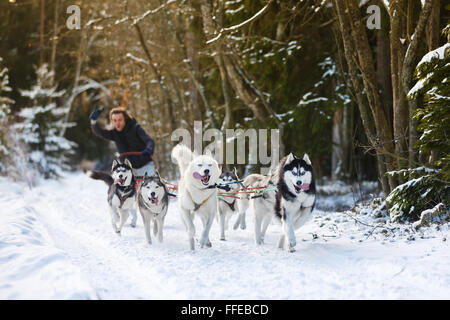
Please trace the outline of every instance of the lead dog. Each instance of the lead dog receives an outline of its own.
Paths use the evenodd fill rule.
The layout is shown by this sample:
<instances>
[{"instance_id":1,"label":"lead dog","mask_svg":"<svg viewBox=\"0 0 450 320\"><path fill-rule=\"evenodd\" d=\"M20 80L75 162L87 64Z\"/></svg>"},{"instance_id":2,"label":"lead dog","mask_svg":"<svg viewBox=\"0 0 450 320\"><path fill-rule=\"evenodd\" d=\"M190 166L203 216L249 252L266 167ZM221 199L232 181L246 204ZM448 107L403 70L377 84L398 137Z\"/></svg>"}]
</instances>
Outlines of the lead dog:
<instances>
[{"instance_id":1,"label":"lead dog","mask_svg":"<svg viewBox=\"0 0 450 320\"><path fill-rule=\"evenodd\" d=\"M136 199L137 209L142 217L144 225L146 240L150 245L152 242L150 228L153 221L153 229L154 235L158 237L159 242L163 242L163 229L164 221L168 208L168 191L164 183L162 182L158 172L156 171L156 176L147 176L147 172L145 175L142 183L138 190Z\"/></svg>"},{"instance_id":2,"label":"lead dog","mask_svg":"<svg viewBox=\"0 0 450 320\"><path fill-rule=\"evenodd\" d=\"M191 251L195 249L194 243L195 229L193 222L195 216L199 216L203 224L203 229L200 240L200 244L202 248L206 245L207 247L211 247L211 243L209 239L209 233L217 208L217 192L216 183L220 175L220 170L215 159L208 155L194 155L189 148L179 143L172 151L171 155L173 160L177 162L180 172L180 179L178 187L178 203L182 220L185 225L188 235L189 242Z\"/></svg>"},{"instance_id":3,"label":"lead dog","mask_svg":"<svg viewBox=\"0 0 450 320\"><path fill-rule=\"evenodd\" d=\"M135 201L136 190L135 189L135 179L132 172L132 165L127 158L122 164L115 159L112 164L111 175L105 172L93 170L88 172L88 176L93 179L103 181L109 186L107 199L110 210L112 226L114 231L120 235L123 226L131 212L132 218L131 226L135 228L137 218L136 213L133 208Z\"/></svg>"},{"instance_id":4,"label":"lead dog","mask_svg":"<svg viewBox=\"0 0 450 320\"><path fill-rule=\"evenodd\" d=\"M275 208L274 212L277 220L281 221L282 229L278 244L279 249L285 248L292 253L296 244L295 230L302 226L311 218L315 203L315 197L316 193L315 186L315 182L311 162L307 154L304 154L302 158L298 158L291 153L282 159L279 164L275 176L275 182L278 188L276 195Z\"/></svg>"}]
</instances>

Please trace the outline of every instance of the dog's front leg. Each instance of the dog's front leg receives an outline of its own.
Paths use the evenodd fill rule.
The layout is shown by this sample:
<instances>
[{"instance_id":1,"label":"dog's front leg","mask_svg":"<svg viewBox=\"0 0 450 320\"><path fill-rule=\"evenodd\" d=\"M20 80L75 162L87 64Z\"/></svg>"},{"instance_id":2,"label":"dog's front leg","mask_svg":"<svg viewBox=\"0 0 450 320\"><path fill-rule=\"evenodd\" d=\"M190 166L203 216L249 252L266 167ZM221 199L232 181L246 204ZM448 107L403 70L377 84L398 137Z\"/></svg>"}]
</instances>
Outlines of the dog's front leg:
<instances>
[{"instance_id":1,"label":"dog's front leg","mask_svg":"<svg viewBox=\"0 0 450 320\"><path fill-rule=\"evenodd\" d=\"M214 214L210 214L206 216L202 216L203 225L204 227L201 238L200 243L202 249L206 244L207 247L211 247L212 245L209 239L209 232L212 225L212 223L214 219Z\"/></svg>"},{"instance_id":2,"label":"dog's front leg","mask_svg":"<svg viewBox=\"0 0 450 320\"><path fill-rule=\"evenodd\" d=\"M233 227L234 231L235 230L240 226L241 229L244 230L246 229L246 220L245 222L246 215L246 211L249 205L249 200L247 199L238 199L237 202L237 207L239 214L237 219Z\"/></svg>"},{"instance_id":3,"label":"dog's front leg","mask_svg":"<svg viewBox=\"0 0 450 320\"><path fill-rule=\"evenodd\" d=\"M145 232L146 239L149 244L152 244L151 231L151 220L149 216L147 215L141 215L143 216L143 220L144 224Z\"/></svg>"},{"instance_id":4,"label":"dog's front leg","mask_svg":"<svg viewBox=\"0 0 450 320\"><path fill-rule=\"evenodd\" d=\"M158 240L161 244L163 241L163 219L165 218L157 217L154 222L157 226L157 232Z\"/></svg>"},{"instance_id":5,"label":"dog's front leg","mask_svg":"<svg viewBox=\"0 0 450 320\"><path fill-rule=\"evenodd\" d=\"M117 223L119 220L119 216L115 209L111 207L110 208L111 221L114 232L118 233L117 224Z\"/></svg>"},{"instance_id":6,"label":"dog's front leg","mask_svg":"<svg viewBox=\"0 0 450 320\"><path fill-rule=\"evenodd\" d=\"M257 245L261 245L263 243L261 234L261 230L262 222L264 218L264 213L257 210L256 202L254 200L253 204L254 218L254 230L255 242Z\"/></svg>"},{"instance_id":7,"label":"dog's front leg","mask_svg":"<svg viewBox=\"0 0 450 320\"><path fill-rule=\"evenodd\" d=\"M225 210L220 208L220 206L219 205L218 213L219 213L220 231L220 240L224 241L225 239Z\"/></svg>"},{"instance_id":8,"label":"dog's front leg","mask_svg":"<svg viewBox=\"0 0 450 320\"><path fill-rule=\"evenodd\" d=\"M194 240L195 232L195 227L192 220L191 219L190 214L190 210L186 209L185 209L181 207L180 209L180 213L183 221L186 227L187 232L191 250L195 250L195 244Z\"/></svg>"},{"instance_id":9,"label":"dog's front leg","mask_svg":"<svg viewBox=\"0 0 450 320\"><path fill-rule=\"evenodd\" d=\"M129 215L128 210L119 209L120 215L120 220L118 230L117 232L120 236L121 232L121 231L124 225L127 220Z\"/></svg>"},{"instance_id":10,"label":"dog's front leg","mask_svg":"<svg viewBox=\"0 0 450 320\"><path fill-rule=\"evenodd\" d=\"M282 219L282 228L287 240L287 249L290 253L295 251L294 246L295 248L296 242L294 228L292 219L292 215L286 210L284 208L284 215Z\"/></svg>"},{"instance_id":11,"label":"dog's front leg","mask_svg":"<svg viewBox=\"0 0 450 320\"><path fill-rule=\"evenodd\" d=\"M137 221L137 217L136 210L134 209L130 209L131 217L132 215L131 227L135 228L136 226Z\"/></svg>"}]
</instances>

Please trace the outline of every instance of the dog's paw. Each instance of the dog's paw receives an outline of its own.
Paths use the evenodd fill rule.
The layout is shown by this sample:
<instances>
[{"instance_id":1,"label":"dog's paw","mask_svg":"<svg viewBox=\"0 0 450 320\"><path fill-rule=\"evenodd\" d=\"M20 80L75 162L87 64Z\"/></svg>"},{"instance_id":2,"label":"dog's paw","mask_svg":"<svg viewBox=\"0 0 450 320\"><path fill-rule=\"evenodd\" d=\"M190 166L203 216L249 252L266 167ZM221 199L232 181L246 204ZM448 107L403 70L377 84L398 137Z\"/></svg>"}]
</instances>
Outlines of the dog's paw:
<instances>
[{"instance_id":1,"label":"dog's paw","mask_svg":"<svg viewBox=\"0 0 450 320\"><path fill-rule=\"evenodd\" d=\"M289 246L287 251L291 253L295 252L296 251L294 247Z\"/></svg>"},{"instance_id":2,"label":"dog's paw","mask_svg":"<svg viewBox=\"0 0 450 320\"><path fill-rule=\"evenodd\" d=\"M220 237L220 241L226 241L225 237Z\"/></svg>"}]
</instances>

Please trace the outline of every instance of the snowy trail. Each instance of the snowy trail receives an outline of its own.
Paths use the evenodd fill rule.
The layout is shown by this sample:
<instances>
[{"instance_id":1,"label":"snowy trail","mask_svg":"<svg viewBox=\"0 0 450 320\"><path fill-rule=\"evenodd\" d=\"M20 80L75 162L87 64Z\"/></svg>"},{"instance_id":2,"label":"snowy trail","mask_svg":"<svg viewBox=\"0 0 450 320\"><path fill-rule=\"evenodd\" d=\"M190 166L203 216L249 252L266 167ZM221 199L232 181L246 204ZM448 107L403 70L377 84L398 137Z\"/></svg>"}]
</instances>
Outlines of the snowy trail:
<instances>
[{"instance_id":1,"label":"snowy trail","mask_svg":"<svg viewBox=\"0 0 450 320\"><path fill-rule=\"evenodd\" d=\"M57 249L64 253L74 267L80 270L82 277L93 289L96 298L103 299L444 299L450 298L450 253L448 240L450 233L448 225L430 235L425 233L415 241L408 241L399 233L397 238L384 238L382 233L366 240L365 232L369 229L354 223L341 214L317 211L317 217L303 228L297 231L297 251L291 254L277 249L278 226L270 224L266 238L266 244L257 248L253 241L253 222L248 211L246 230L227 230L227 241L219 241L219 229L217 221L213 225L210 235L213 247L190 252L185 231L177 211L175 201L170 202L162 245L154 240L151 246L146 243L140 216L137 227L132 229L127 222L121 237L113 233L106 202L106 185L102 182L92 180L81 174L70 174L60 181L44 181L41 186L17 196L6 193L6 188L1 188L0 205L1 211L12 199L18 209L22 205L32 208L38 221L44 226ZM201 229L200 221L195 219L197 235ZM0 245L0 268L3 268L2 249ZM0 287L0 296L8 289ZM312 233L319 235L313 241Z\"/></svg>"}]
</instances>

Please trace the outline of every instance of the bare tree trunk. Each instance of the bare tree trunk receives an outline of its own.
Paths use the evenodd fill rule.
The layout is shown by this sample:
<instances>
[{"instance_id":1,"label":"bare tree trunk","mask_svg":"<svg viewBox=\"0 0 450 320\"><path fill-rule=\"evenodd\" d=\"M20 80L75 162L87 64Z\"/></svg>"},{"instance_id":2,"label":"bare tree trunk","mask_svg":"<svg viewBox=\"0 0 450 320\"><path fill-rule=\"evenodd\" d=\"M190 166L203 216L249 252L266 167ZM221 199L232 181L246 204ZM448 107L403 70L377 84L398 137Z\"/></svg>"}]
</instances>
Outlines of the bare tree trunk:
<instances>
[{"instance_id":1,"label":"bare tree trunk","mask_svg":"<svg viewBox=\"0 0 450 320\"><path fill-rule=\"evenodd\" d=\"M180 36L173 23L173 21L167 13L166 8L163 8L163 12L165 17L169 22L169 27L171 30L180 49L183 56L183 60L187 64L189 74L207 110L207 113L211 123L212 127L218 129L218 125L215 117L214 112L206 96L205 90L203 85L201 82L200 77L198 77L197 73L188 55L186 47L182 41Z\"/></svg>"},{"instance_id":2,"label":"bare tree trunk","mask_svg":"<svg viewBox=\"0 0 450 320\"><path fill-rule=\"evenodd\" d=\"M266 121L262 103L259 98L251 89L240 74L238 72L232 57L224 55L222 60L219 53L215 52L214 58L217 65L224 67L228 79L233 89L239 97L251 110L257 119L264 125ZM201 0L201 9L203 21L203 29L208 39L212 38L217 32L212 18L214 14L211 2L208 0ZM216 57L217 54L219 58Z\"/></svg>"},{"instance_id":3,"label":"bare tree trunk","mask_svg":"<svg viewBox=\"0 0 450 320\"><path fill-rule=\"evenodd\" d=\"M357 64L357 57L355 56L356 50L352 39L348 21L345 12L343 1L339 0L335 0L335 6L344 48L344 54L346 59L350 77L354 91L363 124L364 130L371 146L375 148L377 154L378 174L384 193L389 195L390 188L387 180L385 176L386 168L384 162L384 154L377 149L377 137L374 124L369 107L367 105L362 93L363 93L363 88L359 79L356 66Z\"/></svg>"},{"instance_id":4,"label":"bare tree trunk","mask_svg":"<svg viewBox=\"0 0 450 320\"><path fill-rule=\"evenodd\" d=\"M52 40L52 48L50 64L50 71L54 73L55 73L56 55L56 51L58 39L58 19L59 15L58 15L60 0L55 0L54 15L53 33Z\"/></svg>"},{"instance_id":5,"label":"bare tree trunk","mask_svg":"<svg viewBox=\"0 0 450 320\"><path fill-rule=\"evenodd\" d=\"M398 157L397 160L397 167L400 168L404 167L404 163L399 159L406 158L407 146L406 141L408 122L408 107L405 94L401 80L404 52L400 39L403 38L406 42L406 36L403 29L404 23L403 12L405 1L398 1L391 4L390 21L391 28L390 33L391 67L391 73L393 100L393 128L395 143L395 152Z\"/></svg>"},{"instance_id":6,"label":"bare tree trunk","mask_svg":"<svg viewBox=\"0 0 450 320\"><path fill-rule=\"evenodd\" d=\"M134 23L133 25L137 33L139 41L147 57L149 64L155 75L157 77L158 83L164 95L168 108L168 113L171 132L176 129L176 125L174 113L175 108L171 96L169 88L165 82L158 67L151 54L147 46L141 29L138 23Z\"/></svg>"},{"instance_id":7,"label":"bare tree trunk","mask_svg":"<svg viewBox=\"0 0 450 320\"><path fill-rule=\"evenodd\" d=\"M45 14L45 0L41 0L40 22L40 64L41 66L44 62L44 34Z\"/></svg>"},{"instance_id":8,"label":"bare tree trunk","mask_svg":"<svg viewBox=\"0 0 450 320\"><path fill-rule=\"evenodd\" d=\"M359 9L358 2L353 0L345 0L348 11L348 21L350 24L357 54L365 89L374 121L377 135L380 140L378 145L377 152L382 152L385 156L386 167L388 171L395 170L394 149L395 151L391 130L378 89L376 74L374 66L376 65L373 60L372 51L369 45L364 23L361 17ZM389 177L388 179L391 190L397 186L397 180L393 177ZM341 12L345 12L343 9Z\"/></svg>"}]
</instances>

